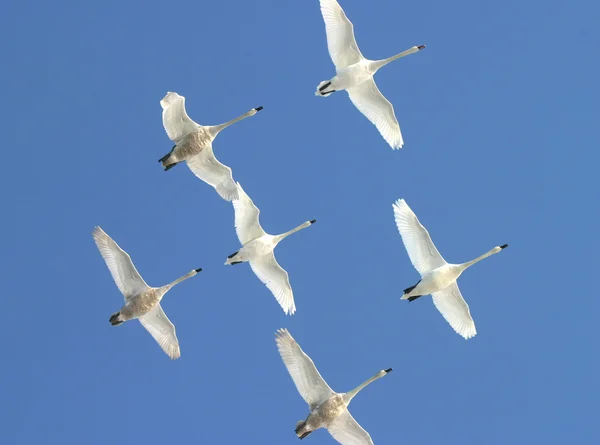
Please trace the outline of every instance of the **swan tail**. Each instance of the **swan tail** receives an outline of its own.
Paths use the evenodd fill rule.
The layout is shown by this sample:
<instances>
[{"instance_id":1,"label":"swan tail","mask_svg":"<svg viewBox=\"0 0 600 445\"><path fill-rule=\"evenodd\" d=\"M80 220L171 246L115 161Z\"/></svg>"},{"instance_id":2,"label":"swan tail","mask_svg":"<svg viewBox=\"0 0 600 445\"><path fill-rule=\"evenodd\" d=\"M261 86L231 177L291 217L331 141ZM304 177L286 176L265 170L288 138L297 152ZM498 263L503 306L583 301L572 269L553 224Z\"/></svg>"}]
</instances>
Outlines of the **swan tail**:
<instances>
[{"instance_id":1,"label":"swan tail","mask_svg":"<svg viewBox=\"0 0 600 445\"><path fill-rule=\"evenodd\" d=\"M317 96L327 96L333 93L335 90L324 92L325 89L331 85L331 81L322 81L318 86L316 91L315 94Z\"/></svg>"},{"instance_id":2,"label":"swan tail","mask_svg":"<svg viewBox=\"0 0 600 445\"><path fill-rule=\"evenodd\" d=\"M305 420L301 420L297 422L295 432L300 439L302 439L308 436L312 431L306 431L304 430L306 426L306 422Z\"/></svg>"},{"instance_id":3,"label":"swan tail","mask_svg":"<svg viewBox=\"0 0 600 445\"><path fill-rule=\"evenodd\" d=\"M125 321L120 312L120 311L111 315L109 321L113 326L117 326L121 324Z\"/></svg>"},{"instance_id":4,"label":"swan tail","mask_svg":"<svg viewBox=\"0 0 600 445\"><path fill-rule=\"evenodd\" d=\"M240 252L238 251L234 253L230 255L229 255L225 263L225 265L233 265L241 263L243 261L237 261L235 257Z\"/></svg>"},{"instance_id":5,"label":"swan tail","mask_svg":"<svg viewBox=\"0 0 600 445\"><path fill-rule=\"evenodd\" d=\"M163 167L167 167L170 163L169 164L168 160L174 151L176 147L174 145L170 152L158 160L159 163L163 163L162 164Z\"/></svg>"},{"instance_id":6,"label":"swan tail","mask_svg":"<svg viewBox=\"0 0 600 445\"><path fill-rule=\"evenodd\" d=\"M401 299L409 299L410 302L411 301L408 296L408 294L414 290L418 285L421 281L420 279L416 284L403 290L403 297L402 295ZM415 298L417 298L416 296Z\"/></svg>"}]
</instances>

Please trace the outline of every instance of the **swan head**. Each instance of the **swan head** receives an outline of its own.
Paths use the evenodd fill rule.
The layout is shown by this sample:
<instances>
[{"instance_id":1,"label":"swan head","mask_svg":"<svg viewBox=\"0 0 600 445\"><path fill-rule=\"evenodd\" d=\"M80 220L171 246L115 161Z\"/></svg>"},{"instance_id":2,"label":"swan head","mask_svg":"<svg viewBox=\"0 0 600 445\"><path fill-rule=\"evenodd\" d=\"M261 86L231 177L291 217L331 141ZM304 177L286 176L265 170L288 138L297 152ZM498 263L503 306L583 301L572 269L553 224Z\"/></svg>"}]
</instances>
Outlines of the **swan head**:
<instances>
[{"instance_id":1,"label":"swan head","mask_svg":"<svg viewBox=\"0 0 600 445\"><path fill-rule=\"evenodd\" d=\"M501 246L497 246L494 248L492 250L493 253L497 253L506 248L507 246L508 248L508 244L505 244Z\"/></svg>"},{"instance_id":2,"label":"swan head","mask_svg":"<svg viewBox=\"0 0 600 445\"><path fill-rule=\"evenodd\" d=\"M197 268L199 269L194 269L195 274L196 274L202 271L202 268Z\"/></svg>"},{"instance_id":3,"label":"swan head","mask_svg":"<svg viewBox=\"0 0 600 445\"><path fill-rule=\"evenodd\" d=\"M387 368L389 369L382 370L378 373L378 377L382 377L385 376L385 375L393 370L392 368Z\"/></svg>"},{"instance_id":4,"label":"swan head","mask_svg":"<svg viewBox=\"0 0 600 445\"><path fill-rule=\"evenodd\" d=\"M418 48L416 49L421 50L426 48L426 45L420 45L416 47Z\"/></svg>"},{"instance_id":5,"label":"swan head","mask_svg":"<svg viewBox=\"0 0 600 445\"><path fill-rule=\"evenodd\" d=\"M263 109L263 106L258 106L260 107L254 108L252 110L251 109L249 113L252 117L254 115Z\"/></svg>"},{"instance_id":6,"label":"swan head","mask_svg":"<svg viewBox=\"0 0 600 445\"><path fill-rule=\"evenodd\" d=\"M312 219L314 220L310 220L309 222L311 225L315 223L316 223L316 219Z\"/></svg>"}]
</instances>

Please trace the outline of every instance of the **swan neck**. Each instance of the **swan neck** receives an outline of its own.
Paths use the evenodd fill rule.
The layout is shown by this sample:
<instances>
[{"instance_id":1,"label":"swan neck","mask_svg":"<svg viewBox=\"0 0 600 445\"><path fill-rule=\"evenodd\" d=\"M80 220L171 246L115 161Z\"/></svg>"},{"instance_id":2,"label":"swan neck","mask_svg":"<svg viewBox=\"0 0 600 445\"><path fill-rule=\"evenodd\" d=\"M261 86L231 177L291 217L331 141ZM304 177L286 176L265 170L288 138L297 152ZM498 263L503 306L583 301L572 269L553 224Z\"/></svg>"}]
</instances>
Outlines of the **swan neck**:
<instances>
[{"instance_id":1,"label":"swan neck","mask_svg":"<svg viewBox=\"0 0 600 445\"><path fill-rule=\"evenodd\" d=\"M383 376L378 373L364 382L360 385L354 389L344 394L344 400L347 406L353 398L363 389L370 384Z\"/></svg>"},{"instance_id":2,"label":"swan neck","mask_svg":"<svg viewBox=\"0 0 600 445\"><path fill-rule=\"evenodd\" d=\"M497 252L494 248L484 254L468 262L461 264L461 270L463 271L478 262L488 257Z\"/></svg>"},{"instance_id":3,"label":"swan neck","mask_svg":"<svg viewBox=\"0 0 600 445\"><path fill-rule=\"evenodd\" d=\"M412 47L412 48L385 59L374 61L372 64L375 70L375 71L388 64L391 62L396 60L400 58L414 53L420 50L416 47Z\"/></svg>"},{"instance_id":4,"label":"swan neck","mask_svg":"<svg viewBox=\"0 0 600 445\"><path fill-rule=\"evenodd\" d=\"M169 284L165 286L167 289L168 290L175 286L176 285L189 278L196 275L197 272L194 270L181 277Z\"/></svg>"},{"instance_id":5,"label":"swan neck","mask_svg":"<svg viewBox=\"0 0 600 445\"><path fill-rule=\"evenodd\" d=\"M282 234L275 236L277 244L279 242L288 236L292 234L309 226L310 226L310 223L304 223L289 231Z\"/></svg>"},{"instance_id":6,"label":"swan neck","mask_svg":"<svg viewBox=\"0 0 600 445\"><path fill-rule=\"evenodd\" d=\"M219 125L209 127L212 135L214 137L224 129L250 116L252 112L253 111L249 111L238 117L234 119Z\"/></svg>"}]
</instances>

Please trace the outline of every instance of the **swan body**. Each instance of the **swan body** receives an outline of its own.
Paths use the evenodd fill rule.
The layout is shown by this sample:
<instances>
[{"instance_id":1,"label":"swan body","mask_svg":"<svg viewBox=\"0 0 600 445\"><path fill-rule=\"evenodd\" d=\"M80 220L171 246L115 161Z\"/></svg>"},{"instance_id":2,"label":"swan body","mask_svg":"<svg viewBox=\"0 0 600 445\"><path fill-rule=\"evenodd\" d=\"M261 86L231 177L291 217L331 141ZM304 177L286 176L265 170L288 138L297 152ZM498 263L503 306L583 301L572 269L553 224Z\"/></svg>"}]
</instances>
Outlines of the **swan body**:
<instances>
[{"instance_id":1,"label":"swan body","mask_svg":"<svg viewBox=\"0 0 600 445\"><path fill-rule=\"evenodd\" d=\"M265 234L256 239L252 240L247 243L232 257L227 259L225 264L229 265L235 262L247 262L259 258L272 252L280 240L277 240L275 236L267 234Z\"/></svg>"},{"instance_id":2,"label":"swan body","mask_svg":"<svg viewBox=\"0 0 600 445\"><path fill-rule=\"evenodd\" d=\"M174 326L167 317L160 304L163 297L173 286L197 274L203 269L196 269L169 284L156 288L147 285L135 267L129 255L99 227L95 227L92 234L98 248L114 280L125 299L125 303L118 312L114 313L110 318L110 324L116 326L133 319L138 319L158 343L167 355L172 359L180 358L180 349Z\"/></svg>"},{"instance_id":3,"label":"swan body","mask_svg":"<svg viewBox=\"0 0 600 445\"><path fill-rule=\"evenodd\" d=\"M302 439L319 428L326 428L337 441L344 445L374 445L370 435L357 423L348 410L348 406L357 393L374 381L379 379L391 372L392 368L382 370L356 388L346 393L336 393L328 385L321 376L313 362L304 352L286 329L279 329L276 334L276 341L280 355L300 394L309 406L310 413L306 419L298 422L295 430L298 437Z\"/></svg>"},{"instance_id":4,"label":"swan body","mask_svg":"<svg viewBox=\"0 0 600 445\"><path fill-rule=\"evenodd\" d=\"M166 171L178 164L185 161L192 172L199 178L215 188L218 193L223 199L230 201L237 198L237 189L232 174L231 168L219 162L214 155L212 148L212 142L223 129L241 120L254 115L264 107L259 107L253 109L233 120L220 125L212 126L201 126L189 118L185 109L185 97L169 91L161 101L163 125L169 138L176 144L170 152L159 160Z\"/></svg>"},{"instance_id":5,"label":"swan body","mask_svg":"<svg viewBox=\"0 0 600 445\"><path fill-rule=\"evenodd\" d=\"M238 198L233 203L235 214L235 225L238 238L243 247L227 258L225 265L232 265L244 262L249 262L252 269L257 276L272 292L286 314L292 315L296 309L288 274L277 262L274 255L274 250L278 243L289 235L312 225L316 220L308 221L297 227L285 233L278 235L271 235L266 233L261 226L259 220L259 210L243 189L237 182Z\"/></svg>"},{"instance_id":6,"label":"swan body","mask_svg":"<svg viewBox=\"0 0 600 445\"><path fill-rule=\"evenodd\" d=\"M347 67L340 69L334 77L328 81L332 84L325 90L336 90L334 91L346 90L359 85L373 77L374 72L374 68L368 60L364 59ZM316 95L323 96L332 93L325 93L323 94L317 90Z\"/></svg>"},{"instance_id":7,"label":"swan body","mask_svg":"<svg viewBox=\"0 0 600 445\"><path fill-rule=\"evenodd\" d=\"M405 289L401 299L412 301L424 295L432 295L434 304L446 320L457 333L466 339L474 337L477 332L468 305L462 296L456 281L465 270L481 260L501 251L509 245L497 246L474 260L459 264L450 264L445 261L433 243L427 230L422 225L414 213L403 199L399 199L393 205L396 225L412 263L421 276L421 280L411 287Z\"/></svg>"},{"instance_id":8,"label":"swan body","mask_svg":"<svg viewBox=\"0 0 600 445\"><path fill-rule=\"evenodd\" d=\"M454 282L461 275L462 271L457 265L451 264L445 264L424 274L420 281L412 291L408 294L404 294L401 298L406 299L414 295L427 295L438 291L444 289Z\"/></svg>"},{"instance_id":9,"label":"swan body","mask_svg":"<svg viewBox=\"0 0 600 445\"><path fill-rule=\"evenodd\" d=\"M346 90L352 102L376 127L382 136L393 149L400 149L403 145L403 140L398 122L392 105L382 94L376 86L373 76L380 68L397 59L424 49L426 45L414 46L409 49L389 58L381 60L370 60L365 58L358 47L354 34L354 27L336 0L320 0L320 6L326 29L328 48L332 60L336 69L336 75L329 80L320 82L314 95L321 96L327 96L337 91Z\"/></svg>"}]
</instances>

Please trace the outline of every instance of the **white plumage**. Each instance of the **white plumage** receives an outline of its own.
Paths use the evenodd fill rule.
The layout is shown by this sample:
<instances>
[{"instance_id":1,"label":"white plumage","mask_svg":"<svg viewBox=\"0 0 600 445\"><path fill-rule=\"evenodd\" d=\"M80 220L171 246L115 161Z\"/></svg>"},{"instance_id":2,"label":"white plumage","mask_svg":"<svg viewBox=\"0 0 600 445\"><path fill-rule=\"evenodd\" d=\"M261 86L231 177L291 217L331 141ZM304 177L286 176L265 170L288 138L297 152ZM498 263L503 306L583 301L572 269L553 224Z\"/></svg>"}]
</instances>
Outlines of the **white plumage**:
<instances>
[{"instance_id":1,"label":"white plumage","mask_svg":"<svg viewBox=\"0 0 600 445\"><path fill-rule=\"evenodd\" d=\"M391 368L381 371L354 389L346 393L335 393L324 380L311 359L302 349L286 329L279 329L276 334L276 343L282 359L300 394L309 406L310 413L306 420L297 422L296 431L297 436L302 439L315 430L323 427L327 429L336 441L344 445L374 445L370 435L356 422L347 409L350 402L358 392L374 381L386 375L392 370Z\"/></svg>"},{"instance_id":2,"label":"white plumage","mask_svg":"<svg viewBox=\"0 0 600 445\"><path fill-rule=\"evenodd\" d=\"M215 188L218 193L223 199L230 201L237 198L237 189L232 174L231 168L223 164L216 159L212 147L212 142L223 129L247 117L252 116L262 109L262 107L255 108L233 120L217 126L202 126L193 121L187 114L185 107L185 97L170 91L161 101L163 125L169 138L176 144L169 153L159 160L167 170L179 163L185 161L192 172L200 179Z\"/></svg>"},{"instance_id":3,"label":"white plumage","mask_svg":"<svg viewBox=\"0 0 600 445\"><path fill-rule=\"evenodd\" d=\"M274 249L281 240L295 232L313 224L316 220L307 221L294 229L280 235L271 235L266 233L261 226L259 220L260 212L238 182L238 194L239 198L233 201L233 205L235 213L235 227L239 240L243 247L237 252L229 256L225 263L226 265L244 262L249 262L252 269L256 275L271 291L286 314L293 314L296 310L293 293L290 283L288 273L278 264L274 254Z\"/></svg>"},{"instance_id":4,"label":"white plumage","mask_svg":"<svg viewBox=\"0 0 600 445\"><path fill-rule=\"evenodd\" d=\"M197 274L201 269L193 270L187 274L171 283L158 288L148 286L136 269L129 255L111 238L99 227L95 227L92 234L98 248L117 286L125 298L125 304L120 311L111 316L110 321L112 325L119 325L126 321L137 318L171 359L176 359L180 357L180 349L175 328L164 312L160 304L163 297L172 287L184 280Z\"/></svg>"},{"instance_id":5,"label":"white plumage","mask_svg":"<svg viewBox=\"0 0 600 445\"><path fill-rule=\"evenodd\" d=\"M400 199L393 204L395 220L399 232L411 261L415 268L420 274L422 278L415 286L405 289L402 299L407 299L411 301L421 296L431 294L436 307L450 325L458 334L467 339L476 335L476 329L468 305L462 296L456 281L463 271L477 262L504 249L508 245L498 246L481 256L471 261L460 264L450 264L445 261L433 243L428 232L404 200Z\"/></svg>"},{"instance_id":6,"label":"white plumage","mask_svg":"<svg viewBox=\"0 0 600 445\"><path fill-rule=\"evenodd\" d=\"M395 60L423 49L424 45L413 47L392 57L381 60L371 60L364 58L358 47L354 34L354 27L336 0L320 0L321 11L325 24L329 54L337 70L337 75L328 81L322 81L317 88L316 96L327 96L336 91L347 90L352 102L376 127L382 136L394 150L403 147L403 140L398 122L392 105L382 94L375 83L373 76L381 67Z\"/></svg>"}]
</instances>

